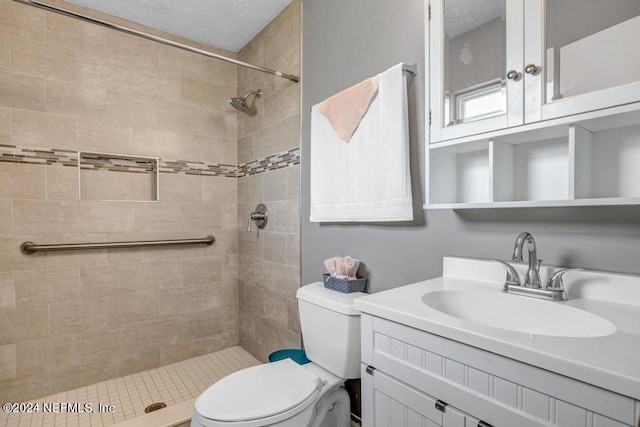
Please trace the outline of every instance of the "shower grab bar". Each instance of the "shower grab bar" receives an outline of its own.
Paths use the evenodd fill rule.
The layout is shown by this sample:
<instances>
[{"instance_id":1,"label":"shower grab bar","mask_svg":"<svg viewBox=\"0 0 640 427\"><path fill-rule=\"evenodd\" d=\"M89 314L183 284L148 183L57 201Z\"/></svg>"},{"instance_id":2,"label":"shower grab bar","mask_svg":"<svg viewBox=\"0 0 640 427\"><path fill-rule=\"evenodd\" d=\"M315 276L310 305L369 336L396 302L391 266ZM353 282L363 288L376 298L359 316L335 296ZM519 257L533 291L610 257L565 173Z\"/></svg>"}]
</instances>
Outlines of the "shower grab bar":
<instances>
[{"instance_id":1,"label":"shower grab bar","mask_svg":"<svg viewBox=\"0 0 640 427\"><path fill-rule=\"evenodd\" d=\"M275 70L248 63L211 52L181 43L140 31L121 25L95 18L87 15L35 0L14 0L20 3L32 6L52 12L75 18L129 34L195 53L234 64L240 66L284 78L296 83L300 80L299 76L288 74Z\"/></svg>"},{"instance_id":2,"label":"shower grab bar","mask_svg":"<svg viewBox=\"0 0 640 427\"><path fill-rule=\"evenodd\" d=\"M36 245L35 243L28 241L21 244L20 249L23 254L28 255L38 252L79 250L105 249L114 248L135 248L144 247L167 246L171 246L195 244L201 244L212 245L215 241L215 237L211 235L198 239L180 239L160 240L138 241L112 242L88 243L74 243L56 244Z\"/></svg>"}]
</instances>

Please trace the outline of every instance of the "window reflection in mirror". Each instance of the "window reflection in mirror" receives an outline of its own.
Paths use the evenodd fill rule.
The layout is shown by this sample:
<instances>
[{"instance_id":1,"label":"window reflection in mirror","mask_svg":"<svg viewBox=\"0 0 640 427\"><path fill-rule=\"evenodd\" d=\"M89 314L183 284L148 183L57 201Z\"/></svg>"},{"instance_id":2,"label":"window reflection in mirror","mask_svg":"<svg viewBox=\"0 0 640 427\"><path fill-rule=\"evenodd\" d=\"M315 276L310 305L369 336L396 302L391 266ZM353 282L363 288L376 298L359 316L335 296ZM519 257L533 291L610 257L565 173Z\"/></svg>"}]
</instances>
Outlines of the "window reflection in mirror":
<instances>
[{"instance_id":1,"label":"window reflection in mirror","mask_svg":"<svg viewBox=\"0 0 640 427\"><path fill-rule=\"evenodd\" d=\"M445 0L444 15L444 102L443 109L444 125L448 126L506 114L506 89L505 84L506 46L505 0Z\"/></svg>"}]
</instances>

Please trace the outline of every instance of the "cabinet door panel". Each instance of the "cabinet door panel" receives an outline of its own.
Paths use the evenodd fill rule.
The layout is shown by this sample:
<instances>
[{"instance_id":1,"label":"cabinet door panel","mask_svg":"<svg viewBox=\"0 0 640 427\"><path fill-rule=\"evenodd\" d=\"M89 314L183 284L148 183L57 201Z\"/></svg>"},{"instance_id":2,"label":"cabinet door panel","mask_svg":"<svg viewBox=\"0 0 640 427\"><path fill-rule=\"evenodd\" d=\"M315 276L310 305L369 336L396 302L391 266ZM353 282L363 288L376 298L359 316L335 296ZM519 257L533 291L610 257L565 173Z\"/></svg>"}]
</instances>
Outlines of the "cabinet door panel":
<instances>
[{"instance_id":1,"label":"cabinet door panel","mask_svg":"<svg viewBox=\"0 0 640 427\"><path fill-rule=\"evenodd\" d=\"M462 2L454 0L432 0L431 5L431 20L429 25L432 130L431 134L433 142L461 137L522 124L522 78L507 79L508 71L512 70L521 77L523 40L522 1L505 2L498 0L487 0L479 7L474 7L473 2Z\"/></svg>"},{"instance_id":2,"label":"cabinet door panel","mask_svg":"<svg viewBox=\"0 0 640 427\"><path fill-rule=\"evenodd\" d=\"M637 43L631 42L640 39L640 2L633 0L622 0L614 2L605 2L598 0L525 0L525 63L532 62L539 66L540 70L537 74L525 77L525 122L531 122L566 116L640 101L640 57L637 53Z\"/></svg>"}]
</instances>

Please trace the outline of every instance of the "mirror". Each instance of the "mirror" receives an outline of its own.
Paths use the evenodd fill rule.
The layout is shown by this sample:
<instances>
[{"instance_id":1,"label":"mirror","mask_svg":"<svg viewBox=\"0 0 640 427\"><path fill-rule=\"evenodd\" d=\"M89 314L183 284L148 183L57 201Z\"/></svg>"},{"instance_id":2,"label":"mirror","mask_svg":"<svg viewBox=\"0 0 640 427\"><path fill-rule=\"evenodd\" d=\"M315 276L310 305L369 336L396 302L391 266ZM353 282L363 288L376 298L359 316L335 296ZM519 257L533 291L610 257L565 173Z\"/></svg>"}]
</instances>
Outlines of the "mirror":
<instances>
[{"instance_id":1,"label":"mirror","mask_svg":"<svg viewBox=\"0 0 640 427\"><path fill-rule=\"evenodd\" d=\"M443 117L445 126L474 121L499 115L506 114L506 89L505 80L506 58L506 24L505 20L506 10L505 0L482 0L471 2L460 0L444 0L444 94Z\"/></svg>"},{"instance_id":2,"label":"mirror","mask_svg":"<svg viewBox=\"0 0 640 427\"><path fill-rule=\"evenodd\" d=\"M640 70L640 57L637 53L637 41L640 37L640 0L617 0L613 2L604 2L600 0L547 0L545 13L546 27L546 102L609 88L637 81ZM618 43L626 39L629 43Z\"/></svg>"}]
</instances>

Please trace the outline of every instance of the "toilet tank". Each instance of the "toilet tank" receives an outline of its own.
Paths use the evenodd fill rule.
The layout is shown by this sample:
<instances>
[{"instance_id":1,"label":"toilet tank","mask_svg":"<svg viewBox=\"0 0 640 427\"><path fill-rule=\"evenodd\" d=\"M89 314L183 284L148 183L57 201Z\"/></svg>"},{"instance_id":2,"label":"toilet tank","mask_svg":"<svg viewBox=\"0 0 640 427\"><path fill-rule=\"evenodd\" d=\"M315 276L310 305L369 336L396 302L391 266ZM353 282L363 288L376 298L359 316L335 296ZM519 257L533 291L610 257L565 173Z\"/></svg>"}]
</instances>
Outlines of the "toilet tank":
<instances>
[{"instance_id":1,"label":"toilet tank","mask_svg":"<svg viewBox=\"0 0 640 427\"><path fill-rule=\"evenodd\" d=\"M302 334L307 357L313 362L343 379L360 378L360 362L361 358L360 343L360 312L353 308L353 299L367 295L359 292L347 294L324 288L324 284L320 281L298 288L297 295Z\"/></svg>"}]
</instances>

